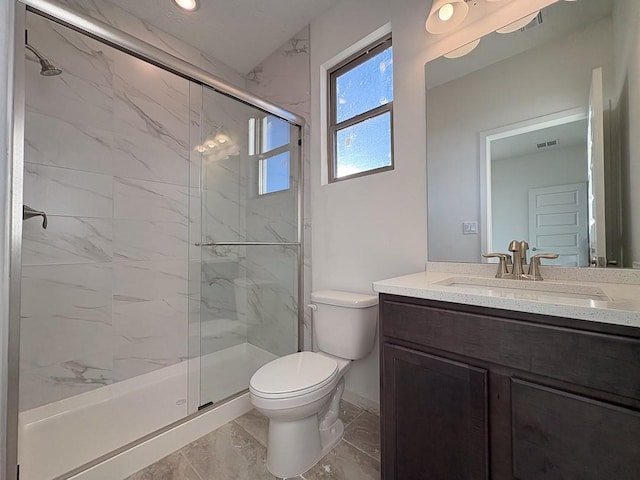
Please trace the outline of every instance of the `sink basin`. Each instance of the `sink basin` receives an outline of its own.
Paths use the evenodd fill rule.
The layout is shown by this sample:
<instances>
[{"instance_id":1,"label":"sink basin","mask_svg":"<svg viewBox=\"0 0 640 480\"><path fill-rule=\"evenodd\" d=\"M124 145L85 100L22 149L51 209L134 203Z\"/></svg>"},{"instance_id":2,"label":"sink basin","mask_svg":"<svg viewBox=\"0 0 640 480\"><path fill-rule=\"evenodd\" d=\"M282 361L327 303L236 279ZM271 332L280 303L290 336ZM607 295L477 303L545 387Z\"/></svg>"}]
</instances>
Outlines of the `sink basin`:
<instances>
[{"instance_id":1,"label":"sink basin","mask_svg":"<svg viewBox=\"0 0 640 480\"><path fill-rule=\"evenodd\" d=\"M454 287L466 290L470 289L486 295L505 297L506 296L523 299L540 300L551 297L560 298L581 299L599 301L612 301L600 287L587 285L554 283L546 281L535 281L492 278L470 277L452 277L434 283L440 285Z\"/></svg>"}]
</instances>

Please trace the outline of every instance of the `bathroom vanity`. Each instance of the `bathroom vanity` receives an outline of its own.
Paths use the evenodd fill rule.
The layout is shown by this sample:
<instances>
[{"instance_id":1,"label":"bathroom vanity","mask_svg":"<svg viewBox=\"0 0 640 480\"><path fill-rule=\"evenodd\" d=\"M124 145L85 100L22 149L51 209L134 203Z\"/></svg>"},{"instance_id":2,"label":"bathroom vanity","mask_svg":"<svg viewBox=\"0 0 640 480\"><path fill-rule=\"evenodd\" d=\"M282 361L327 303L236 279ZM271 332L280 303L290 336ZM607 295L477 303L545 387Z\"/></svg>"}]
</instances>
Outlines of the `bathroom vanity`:
<instances>
[{"instance_id":1,"label":"bathroom vanity","mask_svg":"<svg viewBox=\"0 0 640 480\"><path fill-rule=\"evenodd\" d=\"M382 468L384 480L435 479L492 480L597 479L636 480L640 477L640 306L637 302L639 285L593 287L572 282L557 283L558 293L554 293L555 282L526 282L544 290L519 290L491 284L491 279L479 279L475 285L452 281L453 274L423 273L374 283L374 289L379 292L381 387Z\"/></svg>"}]
</instances>

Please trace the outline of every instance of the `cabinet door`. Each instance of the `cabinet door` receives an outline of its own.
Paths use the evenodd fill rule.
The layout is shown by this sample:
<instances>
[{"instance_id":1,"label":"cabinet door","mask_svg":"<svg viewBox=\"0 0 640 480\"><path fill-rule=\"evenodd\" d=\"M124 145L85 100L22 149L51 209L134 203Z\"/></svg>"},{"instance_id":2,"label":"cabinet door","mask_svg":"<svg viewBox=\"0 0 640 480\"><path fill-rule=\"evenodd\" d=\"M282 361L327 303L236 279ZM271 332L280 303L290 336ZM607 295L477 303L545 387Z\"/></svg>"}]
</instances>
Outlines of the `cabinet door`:
<instances>
[{"instance_id":1,"label":"cabinet door","mask_svg":"<svg viewBox=\"0 0 640 480\"><path fill-rule=\"evenodd\" d=\"M382 354L383 476L384 480L479 480L488 478L487 370L385 343Z\"/></svg>"},{"instance_id":2,"label":"cabinet door","mask_svg":"<svg viewBox=\"0 0 640 480\"><path fill-rule=\"evenodd\" d=\"M512 383L513 449L513 467L514 477L520 480L640 480L640 412L513 378Z\"/></svg>"}]
</instances>

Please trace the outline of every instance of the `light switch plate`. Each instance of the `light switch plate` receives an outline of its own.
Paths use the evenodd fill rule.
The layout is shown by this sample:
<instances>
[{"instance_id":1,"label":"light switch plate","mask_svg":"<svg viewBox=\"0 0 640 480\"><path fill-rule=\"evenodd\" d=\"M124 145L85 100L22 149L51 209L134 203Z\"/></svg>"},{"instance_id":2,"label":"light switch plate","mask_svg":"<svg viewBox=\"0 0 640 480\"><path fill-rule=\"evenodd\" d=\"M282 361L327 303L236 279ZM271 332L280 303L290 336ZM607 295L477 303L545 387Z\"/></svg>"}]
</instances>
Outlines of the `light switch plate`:
<instances>
[{"instance_id":1,"label":"light switch plate","mask_svg":"<svg viewBox=\"0 0 640 480\"><path fill-rule=\"evenodd\" d=\"M477 222L475 221L471 221L467 222L463 222L463 234L467 235L468 234L476 234L478 233L478 229Z\"/></svg>"}]
</instances>

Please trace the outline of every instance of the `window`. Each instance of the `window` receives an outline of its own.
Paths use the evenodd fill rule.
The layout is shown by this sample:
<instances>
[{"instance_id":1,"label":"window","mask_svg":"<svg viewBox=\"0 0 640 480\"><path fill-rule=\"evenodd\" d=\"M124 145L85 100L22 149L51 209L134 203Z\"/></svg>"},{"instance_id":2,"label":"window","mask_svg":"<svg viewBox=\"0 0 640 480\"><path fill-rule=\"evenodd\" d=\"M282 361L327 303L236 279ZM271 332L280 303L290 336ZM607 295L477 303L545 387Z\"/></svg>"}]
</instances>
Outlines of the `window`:
<instances>
[{"instance_id":1,"label":"window","mask_svg":"<svg viewBox=\"0 0 640 480\"><path fill-rule=\"evenodd\" d=\"M258 119L254 118L250 119L249 130L250 134L249 143L249 155L258 155L258 193L261 195L290 189L290 132L291 128L288 122L272 115L267 115Z\"/></svg>"},{"instance_id":2,"label":"window","mask_svg":"<svg viewBox=\"0 0 640 480\"><path fill-rule=\"evenodd\" d=\"M392 132L393 110L393 59L391 38L388 37L370 46L329 71L329 153L328 157L330 182L393 169L393 136Z\"/></svg>"}]
</instances>

